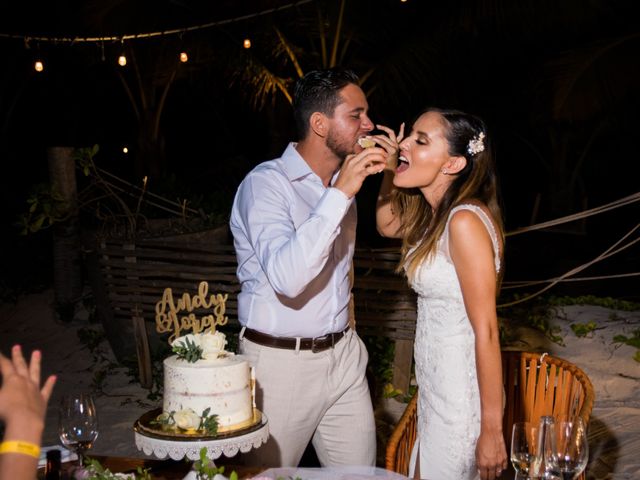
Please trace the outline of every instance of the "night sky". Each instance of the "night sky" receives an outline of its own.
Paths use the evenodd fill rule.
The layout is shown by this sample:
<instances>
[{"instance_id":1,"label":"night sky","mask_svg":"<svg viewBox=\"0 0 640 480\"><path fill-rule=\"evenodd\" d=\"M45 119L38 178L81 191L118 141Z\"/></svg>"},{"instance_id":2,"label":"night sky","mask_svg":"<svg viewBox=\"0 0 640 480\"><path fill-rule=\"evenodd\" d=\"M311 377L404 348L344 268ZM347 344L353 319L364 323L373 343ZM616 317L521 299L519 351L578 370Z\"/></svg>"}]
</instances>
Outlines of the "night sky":
<instances>
[{"instance_id":1,"label":"night sky","mask_svg":"<svg viewBox=\"0 0 640 480\"><path fill-rule=\"evenodd\" d=\"M0 34L13 34L20 38L0 38L0 50L4 64L0 71L0 155L5 172L1 176L3 253L0 259L2 289L46 284L50 275L50 235L46 232L19 238L14 224L33 185L47 180L47 146L100 146L97 164L137 184L148 173L150 190L174 198L192 197L201 207L225 211L242 176L258 162L277 156L294 136L289 104L281 91L268 95L262 109L251 103L255 87L246 80L265 67L289 87L298 75L289 57L278 49L278 31L286 40L304 72L323 65L317 17L324 18L330 47L341 2L316 0L270 14L176 35L127 41L81 42L25 41L26 37L117 36L195 26L246 15L291 3L283 1L183 1L71 0L64 2L24 2L0 6ZM373 121L396 127L428 105L466 110L486 119L495 149L508 231L601 205L638 192L640 77L640 29L630 1L607 0L434 2L425 0L346 1L337 63L352 68L365 79ZM548 278L595 257L639 222L638 203L557 229L507 239L507 279ZM132 58L138 66L148 104L157 104L169 79L174 74L159 121L159 138L153 146L141 143L140 124L123 85L127 84L141 107ZM623 281L581 282L559 290L574 294L595 293L638 300L638 276ZM370 179L359 196L359 242L364 245L384 245L373 229L373 205L378 179ZM622 254L583 274L626 273L640 270L640 250L636 244ZM131 63L122 69L115 60L123 49ZM32 70L36 56L46 63L42 74ZM190 61L180 65L176 55L187 50ZM245 37L253 40L251 49L241 48Z\"/></svg>"}]
</instances>

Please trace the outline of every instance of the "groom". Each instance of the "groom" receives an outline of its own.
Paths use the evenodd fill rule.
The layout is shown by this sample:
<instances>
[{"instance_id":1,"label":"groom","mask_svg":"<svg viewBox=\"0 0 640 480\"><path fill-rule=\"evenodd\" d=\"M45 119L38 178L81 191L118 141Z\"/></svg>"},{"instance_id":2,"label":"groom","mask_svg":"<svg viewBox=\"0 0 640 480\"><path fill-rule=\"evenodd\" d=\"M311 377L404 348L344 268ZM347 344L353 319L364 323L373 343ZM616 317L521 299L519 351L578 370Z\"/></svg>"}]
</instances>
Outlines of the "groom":
<instances>
[{"instance_id":1,"label":"groom","mask_svg":"<svg viewBox=\"0 0 640 480\"><path fill-rule=\"evenodd\" d=\"M368 175L380 172L384 168L385 152L378 148L361 149L357 142L373 129L366 98L359 86L357 76L347 69L311 71L295 86L293 108L300 142L290 143L280 158L260 164L241 183L235 198L230 221L238 262L237 274L242 286L238 299L238 316L241 324L240 349L255 368L257 406L267 415L271 436L267 444L255 451L258 463L268 466L297 466L308 442L312 441L321 465L374 465L376 456L375 425L365 371L368 355L364 344L350 325L351 281L350 273L355 243L356 219L355 195Z\"/></svg>"}]
</instances>

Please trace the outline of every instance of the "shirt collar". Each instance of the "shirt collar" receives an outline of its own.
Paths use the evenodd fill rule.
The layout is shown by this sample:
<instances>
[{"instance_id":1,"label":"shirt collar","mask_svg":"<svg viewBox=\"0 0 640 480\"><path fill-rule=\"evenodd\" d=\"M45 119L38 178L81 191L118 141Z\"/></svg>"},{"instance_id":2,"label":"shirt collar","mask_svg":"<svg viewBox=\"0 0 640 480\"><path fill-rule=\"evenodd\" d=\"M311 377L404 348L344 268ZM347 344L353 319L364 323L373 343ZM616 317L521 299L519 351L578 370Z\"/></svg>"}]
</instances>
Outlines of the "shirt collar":
<instances>
[{"instance_id":1,"label":"shirt collar","mask_svg":"<svg viewBox=\"0 0 640 480\"><path fill-rule=\"evenodd\" d=\"M301 179L309 175L313 175L320 181L320 179L304 159L298 152L296 148L298 142L290 142L281 157L282 167L290 181L293 181ZM329 186L332 186L335 182L340 172L340 169L334 173Z\"/></svg>"},{"instance_id":2,"label":"shirt collar","mask_svg":"<svg viewBox=\"0 0 640 480\"><path fill-rule=\"evenodd\" d=\"M288 178L292 181L302 178L314 173L306 162L296 149L297 143L291 141L281 157L282 167Z\"/></svg>"}]
</instances>

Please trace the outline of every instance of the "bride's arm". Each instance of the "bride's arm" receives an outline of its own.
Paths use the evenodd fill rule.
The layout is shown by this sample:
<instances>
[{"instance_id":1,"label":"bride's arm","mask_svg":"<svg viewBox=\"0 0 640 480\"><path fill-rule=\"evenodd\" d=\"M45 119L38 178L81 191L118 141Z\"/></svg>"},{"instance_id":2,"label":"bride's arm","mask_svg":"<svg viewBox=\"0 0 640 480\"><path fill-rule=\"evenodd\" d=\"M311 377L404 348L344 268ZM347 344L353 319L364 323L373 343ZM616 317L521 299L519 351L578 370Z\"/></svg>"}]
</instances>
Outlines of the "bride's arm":
<instances>
[{"instance_id":1,"label":"bride's arm","mask_svg":"<svg viewBox=\"0 0 640 480\"><path fill-rule=\"evenodd\" d=\"M387 164L384 171L379 193L377 198L376 209L376 224L378 233L383 237L394 238L400 238L400 221L398 216L393 212L390 201L391 195L394 189L393 180L397 163L398 151L398 144L402 139L404 135L404 125L402 123L397 138L394 131L381 125L377 125L378 128L386 132L389 136L376 136L372 137L388 152Z\"/></svg>"},{"instance_id":2,"label":"bride's arm","mask_svg":"<svg viewBox=\"0 0 640 480\"><path fill-rule=\"evenodd\" d=\"M475 346L476 364L481 406L481 429L476 448L476 461L482 478L491 480L499 476L498 472L506 468L507 460L502 428L503 406L503 395L500 346L495 303L497 283L492 242L484 224L476 214L467 210L462 210L454 214L449 225L449 242L450 254L459 279L466 310L475 334Z\"/></svg>"},{"instance_id":3,"label":"bride's arm","mask_svg":"<svg viewBox=\"0 0 640 480\"><path fill-rule=\"evenodd\" d=\"M393 212L390 199L393 189L393 179L394 173L388 170L384 170L384 176L381 185L376 204L376 225L378 233L383 237L396 238L400 238L400 221L398 216Z\"/></svg>"}]
</instances>

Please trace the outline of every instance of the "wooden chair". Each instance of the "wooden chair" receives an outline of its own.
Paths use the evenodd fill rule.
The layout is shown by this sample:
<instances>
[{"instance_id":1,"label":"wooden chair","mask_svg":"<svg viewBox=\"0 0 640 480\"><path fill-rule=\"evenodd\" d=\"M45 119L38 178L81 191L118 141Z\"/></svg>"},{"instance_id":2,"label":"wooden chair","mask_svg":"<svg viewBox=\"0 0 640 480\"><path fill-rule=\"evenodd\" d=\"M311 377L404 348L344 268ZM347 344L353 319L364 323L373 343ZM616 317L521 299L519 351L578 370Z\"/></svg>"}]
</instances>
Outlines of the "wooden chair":
<instances>
[{"instance_id":1,"label":"wooden chair","mask_svg":"<svg viewBox=\"0 0 640 480\"><path fill-rule=\"evenodd\" d=\"M503 431L508 451L513 423L519 421L527 421L538 422L541 416L567 414L580 416L588 425L595 398L593 387L587 375L575 365L563 359L545 354L511 351L502 351L503 382L506 398L503 422ZM386 469L408 476L410 454L416 437L417 407L417 392L411 400L389 439L386 451Z\"/></svg>"}]
</instances>

